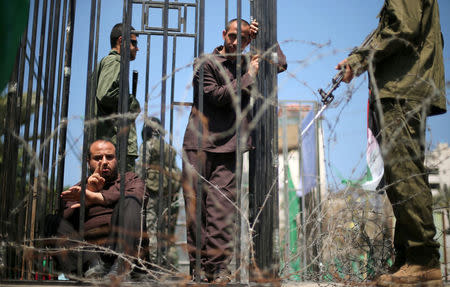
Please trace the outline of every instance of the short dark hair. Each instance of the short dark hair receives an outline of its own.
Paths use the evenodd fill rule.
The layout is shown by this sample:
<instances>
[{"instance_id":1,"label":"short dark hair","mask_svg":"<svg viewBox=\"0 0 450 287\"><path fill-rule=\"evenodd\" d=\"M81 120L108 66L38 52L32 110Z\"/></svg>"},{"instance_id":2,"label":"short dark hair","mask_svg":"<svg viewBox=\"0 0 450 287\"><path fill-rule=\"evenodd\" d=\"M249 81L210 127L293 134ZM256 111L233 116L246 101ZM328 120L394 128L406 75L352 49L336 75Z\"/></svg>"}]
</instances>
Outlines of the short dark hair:
<instances>
[{"instance_id":1,"label":"short dark hair","mask_svg":"<svg viewBox=\"0 0 450 287\"><path fill-rule=\"evenodd\" d=\"M156 128L156 129L150 125L146 124L144 126L142 130L142 139L145 139L143 138L149 139L153 137L153 135L157 134L158 135L160 134L160 130L158 129L159 128L161 128L161 122L158 118L154 117L151 117L150 119L149 117L149 121L153 122L158 125L158 128Z\"/></svg>"},{"instance_id":2,"label":"short dark hair","mask_svg":"<svg viewBox=\"0 0 450 287\"><path fill-rule=\"evenodd\" d=\"M121 35L122 37L122 23L118 23L113 26L113 27L110 34L110 40L111 48L115 47L118 39ZM133 26L131 26L131 30L135 30ZM139 35L132 33L131 33L137 36Z\"/></svg>"},{"instance_id":3,"label":"short dark hair","mask_svg":"<svg viewBox=\"0 0 450 287\"><path fill-rule=\"evenodd\" d=\"M118 156L118 152L117 147L110 139L106 138L100 138L96 140L95 140L91 143L90 144L87 153L87 159L90 160L91 158L91 154L90 149L93 144L97 142L103 142L112 144L114 146L115 150L116 157Z\"/></svg>"},{"instance_id":4,"label":"short dark hair","mask_svg":"<svg viewBox=\"0 0 450 287\"><path fill-rule=\"evenodd\" d=\"M232 23L235 22L237 22L237 18L233 18L235 19L232 19L227 23L225 28L226 32L228 32ZM241 19L241 25L248 26L250 26L249 22L245 21L247 20Z\"/></svg>"}]
</instances>

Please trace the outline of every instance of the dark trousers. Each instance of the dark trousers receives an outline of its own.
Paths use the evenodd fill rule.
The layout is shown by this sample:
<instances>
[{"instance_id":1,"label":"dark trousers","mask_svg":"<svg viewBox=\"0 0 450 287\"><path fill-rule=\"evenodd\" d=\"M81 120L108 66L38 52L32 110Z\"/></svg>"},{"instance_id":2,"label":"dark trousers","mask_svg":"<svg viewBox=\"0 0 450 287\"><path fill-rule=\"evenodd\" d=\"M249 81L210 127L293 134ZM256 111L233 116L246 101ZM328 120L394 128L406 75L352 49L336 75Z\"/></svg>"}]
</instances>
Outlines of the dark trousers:
<instances>
[{"instance_id":1,"label":"dark trousers","mask_svg":"<svg viewBox=\"0 0 450 287\"><path fill-rule=\"evenodd\" d=\"M236 211L234 205L236 198L235 168L236 164L235 153L216 153L189 151L185 151L189 164L183 161L183 192L185 201L187 230L187 240L191 274L195 271L196 249L196 242L197 236L196 232L197 224L201 225L200 239L201 259L201 263L202 269L208 274L218 273L222 270L227 270L233 254L233 237L234 219ZM201 182L203 189L201 200L201 220L197 223L196 212L196 199L197 183L199 178L197 174L197 170L202 170L201 176L205 178Z\"/></svg>"},{"instance_id":2,"label":"dark trousers","mask_svg":"<svg viewBox=\"0 0 450 287\"><path fill-rule=\"evenodd\" d=\"M128 197L124 199L123 210L119 213L119 203L117 203L111 217L111 228L106 227L106 234L102 233L100 228L96 234L90 231L86 232L83 239L78 230L77 225L65 219L58 219L59 223L57 227L56 233L47 235L57 236L52 245L59 249L64 250L56 254L56 258L59 264L65 272L74 272L77 268L77 261L78 253L81 252L83 261L83 268L85 271L89 264L101 258L107 261L114 261L115 257L108 255L110 252L94 247L97 245L117 252L121 252L131 256L136 256L141 236L141 205L134 197ZM124 228L119 229L119 216L123 217L124 224ZM94 244L80 244L85 240L92 242L97 242ZM55 224L55 220L45 222L47 225L51 224ZM119 249L119 242L122 242L122 250ZM73 219L78 220L77 216ZM143 226L145 230L145 224Z\"/></svg>"},{"instance_id":3,"label":"dark trousers","mask_svg":"<svg viewBox=\"0 0 450 287\"><path fill-rule=\"evenodd\" d=\"M429 184L427 171L424 165L426 110L418 102L390 99L381 99L382 114L378 112L378 116L382 115L384 119L384 126L381 131L381 146L385 168L386 192L391 203L396 219L394 241L394 245L396 252L396 264L401 265L405 263L424 265L434 267L439 267L439 243L434 240L436 229L433 221L432 208L432 196Z\"/></svg>"}]
</instances>

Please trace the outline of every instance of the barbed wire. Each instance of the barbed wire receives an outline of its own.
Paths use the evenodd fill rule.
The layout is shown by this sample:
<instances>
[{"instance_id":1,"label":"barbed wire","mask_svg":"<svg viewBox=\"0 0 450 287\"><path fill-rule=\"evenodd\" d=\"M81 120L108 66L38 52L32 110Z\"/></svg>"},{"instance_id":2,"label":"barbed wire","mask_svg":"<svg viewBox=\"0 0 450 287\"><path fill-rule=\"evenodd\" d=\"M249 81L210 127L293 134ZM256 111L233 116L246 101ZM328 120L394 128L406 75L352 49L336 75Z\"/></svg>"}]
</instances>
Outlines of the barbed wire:
<instances>
[{"instance_id":1,"label":"barbed wire","mask_svg":"<svg viewBox=\"0 0 450 287\"><path fill-rule=\"evenodd\" d=\"M325 140L323 144L328 149L326 161L328 169L326 190L320 190L320 194L324 197L318 202L311 193L301 198L305 202L306 210L301 210L296 216L296 236L291 243L297 242L297 250L288 250L288 257L281 256L280 279L287 281L293 280L312 281L328 286L334 286L339 283L354 284L370 281L387 269L393 257L393 216L392 209L385 193L389 186L385 186L377 192L369 192L353 186L341 187L339 177L333 174L332 161L329 157L334 142L338 141L336 135L342 128L341 122L344 113L349 113L348 108L353 95L362 89L368 79L362 78L339 94L331 108L337 109L332 119L329 113L323 114L322 121L326 128ZM133 268L148 276L144 280L165 282L169 280L190 281L189 276L178 266L167 267L158 265L139 256L135 257L95 244L66 239L77 246L69 249L41 247L56 238L27 239L22 242L3 242L2 251L6 246L23 251L23 259L33 261L40 257L35 254L51 254L88 250L96 252L112 254L121 258ZM306 87L318 98L311 85L299 78L297 72L319 59L335 54L337 50L323 53L323 49L331 47L331 42L323 44L307 41L289 40L279 44L300 43L315 48L305 59L289 59L299 65L292 70L287 70L288 76L266 99L257 93L255 99L265 100L260 110L256 113L250 126L250 133L269 107L277 106L277 92L290 81L294 81ZM273 181L262 206L251 222L248 213L248 207L243 208L228 198L216 184L207 180L191 166L190 170L203 180L204 184L213 188L234 206L242 218L242 222L249 234L240 240L247 246L251 264L255 266L254 242L255 226L268 200L277 192L281 195L278 184L278 177ZM136 114L129 113L124 115L113 115L104 118L85 121L83 115L74 116L58 125L39 147L39 151L34 152L28 142L18 134L9 131L21 144L22 151L28 154L31 159L28 165L39 173L39 178L46 176L42 171L42 165L39 161L39 153L47 146L55 143L54 135L69 122L81 121L87 126L95 126L100 122L126 117L130 119L136 118ZM83 135L72 134L69 129L69 145L65 154L72 153L79 161L80 165L85 163L79 147ZM160 94L155 91L158 85L176 74L194 66L193 62L178 68L151 88L149 95L149 102L159 99ZM12 218L20 212L36 195L27 195L18 204L10 209ZM286 218L280 224L279 249L287 248L288 243L281 240L288 228L289 222ZM434 168L450 159L450 153L440 158L436 153L437 160L432 163ZM173 147L177 157L188 162L180 147ZM444 241L447 230L438 229L437 238ZM70 278L94 284L101 284L82 277L75 276ZM251 104L237 120L241 121L253 109ZM235 133L235 126L223 133L224 138ZM355 164L356 167L366 160L364 152ZM180 135L172 135L169 130L165 130L166 137L179 138ZM283 197L278 208L282 209L288 199ZM40 189L53 191L41 181ZM448 214L447 209L441 219L448 223ZM145 117L138 117L137 122L145 125ZM351 178L359 177L355 168L350 175ZM184 85L185 90L190 90L192 86L190 82ZM214 57L206 56L201 61L214 60ZM418 109L429 105L428 98ZM408 177L424 176L424 174L412 174ZM391 141L386 148L391 148L395 141ZM278 174L283 174L285 167L281 167ZM13 226L14 222L7 221L6 225ZM292 153L284 160L292 160ZM183 244L182 248L185 253L188 247ZM221 73L227 78L226 72L222 69ZM294 264L300 265L295 271ZM241 192L248 192L244 187ZM263 52L267 55L271 50ZM302 226L300 218L304 218ZM243 265L241 269L250 267ZM226 85L230 85L229 78ZM450 87L447 81L446 88Z\"/></svg>"}]
</instances>

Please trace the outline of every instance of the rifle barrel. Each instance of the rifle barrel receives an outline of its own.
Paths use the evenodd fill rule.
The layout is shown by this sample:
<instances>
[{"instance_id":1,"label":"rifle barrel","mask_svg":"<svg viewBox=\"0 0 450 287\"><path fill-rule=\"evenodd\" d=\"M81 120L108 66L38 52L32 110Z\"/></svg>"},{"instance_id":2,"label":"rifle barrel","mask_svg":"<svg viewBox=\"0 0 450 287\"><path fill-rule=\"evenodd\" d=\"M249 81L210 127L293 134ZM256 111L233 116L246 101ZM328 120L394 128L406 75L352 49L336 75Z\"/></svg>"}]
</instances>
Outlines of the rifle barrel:
<instances>
[{"instance_id":1,"label":"rifle barrel","mask_svg":"<svg viewBox=\"0 0 450 287\"><path fill-rule=\"evenodd\" d=\"M138 72L137 70L133 70L132 83L132 93L136 98L137 92L137 88L138 76Z\"/></svg>"}]
</instances>

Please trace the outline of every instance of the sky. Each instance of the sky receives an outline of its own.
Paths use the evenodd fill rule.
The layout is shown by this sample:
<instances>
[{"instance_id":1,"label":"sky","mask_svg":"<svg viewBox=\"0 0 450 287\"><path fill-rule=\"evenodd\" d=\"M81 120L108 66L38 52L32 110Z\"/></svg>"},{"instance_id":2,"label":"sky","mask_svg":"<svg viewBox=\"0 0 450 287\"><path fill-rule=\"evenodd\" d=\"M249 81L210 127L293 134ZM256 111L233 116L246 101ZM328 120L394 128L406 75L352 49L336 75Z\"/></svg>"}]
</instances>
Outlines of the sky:
<instances>
[{"instance_id":1,"label":"sky","mask_svg":"<svg viewBox=\"0 0 450 287\"><path fill-rule=\"evenodd\" d=\"M288 73L281 73L278 78L279 89L278 94L279 100L319 100L317 89L327 87L336 72L334 68L338 62L345 58L354 46L358 46L371 31L376 28L378 21L376 17L384 1L380 0L278 0L277 16L278 20L277 30L278 40L288 62ZM328 184L333 188L339 187L341 178L358 179L365 170L367 94L367 78L364 74L347 85L343 84L335 93L336 98L332 105L324 112L323 123ZM77 1L76 13L69 109L68 157L65 170L65 186L79 181L81 174L82 126L86 88L87 58L89 41L90 1ZM192 75L192 62L194 58L194 41L190 38L177 38L177 45L175 66L177 70L174 91L175 101L192 101L191 79ZM149 115L159 117L162 62L162 37L153 36L150 43L150 70L148 82ZM206 0L205 52L211 52L217 46L223 43L222 32L225 23L224 0ZM122 21L123 1L117 0L102 1L99 31L98 61L110 51L109 34L113 25ZM446 114L429 118L428 123L427 142L432 150L438 143L450 143L450 113ZM146 49L147 36L141 35L138 40L140 50L135 61L130 63L130 76L132 70L137 70L139 74L137 98L143 110L145 94ZM180 151L183 136L190 109L185 107L174 109L174 145ZM438 0L440 7L442 32L446 43L450 43L450 0ZM136 30L141 30L142 10L140 5L134 4L132 24ZM444 48L444 58L446 82L450 82L450 44ZM153 26L161 26L161 13L151 9L149 23ZM242 0L242 18L249 20L249 1ZM168 72L172 70L172 40L168 41ZM193 10L188 13L188 32L194 32ZM229 19L236 17L236 2L230 0ZM176 26L176 12L171 12L169 18L169 27ZM142 113L137 121L139 135L142 125ZM171 82L167 81L167 98L170 98ZM348 88L354 91L350 100L347 96ZM260 32L264 33L265 27L260 27ZM167 109L166 120L170 116Z\"/></svg>"}]
</instances>

